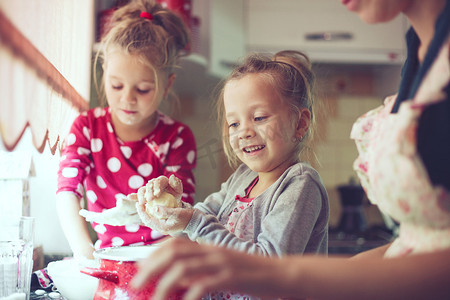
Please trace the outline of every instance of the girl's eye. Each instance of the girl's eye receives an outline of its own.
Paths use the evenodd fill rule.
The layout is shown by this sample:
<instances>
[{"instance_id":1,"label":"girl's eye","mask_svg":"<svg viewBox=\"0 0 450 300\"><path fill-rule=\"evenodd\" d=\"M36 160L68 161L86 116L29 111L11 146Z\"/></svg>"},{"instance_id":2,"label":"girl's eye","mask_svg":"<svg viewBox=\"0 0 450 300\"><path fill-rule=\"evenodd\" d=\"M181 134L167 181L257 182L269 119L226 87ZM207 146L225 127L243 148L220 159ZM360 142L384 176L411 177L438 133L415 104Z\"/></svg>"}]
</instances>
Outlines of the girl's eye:
<instances>
[{"instance_id":1,"label":"girl's eye","mask_svg":"<svg viewBox=\"0 0 450 300\"><path fill-rule=\"evenodd\" d=\"M137 89L138 93L143 94L145 94L149 92L151 90L147 89L143 90L139 89Z\"/></svg>"},{"instance_id":2,"label":"girl's eye","mask_svg":"<svg viewBox=\"0 0 450 300\"><path fill-rule=\"evenodd\" d=\"M257 121L257 122L266 120L268 118L266 116L263 116L259 117L255 117L254 120Z\"/></svg>"},{"instance_id":3,"label":"girl's eye","mask_svg":"<svg viewBox=\"0 0 450 300\"><path fill-rule=\"evenodd\" d=\"M122 87L123 86L117 85L118 86L112 85L112 88L115 90L120 90Z\"/></svg>"},{"instance_id":4,"label":"girl's eye","mask_svg":"<svg viewBox=\"0 0 450 300\"><path fill-rule=\"evenodd\" d=\"M234 128L238 127L239 123L235 122L230 124L229 123L229 128Z\"/></svg>"}]
</instances>

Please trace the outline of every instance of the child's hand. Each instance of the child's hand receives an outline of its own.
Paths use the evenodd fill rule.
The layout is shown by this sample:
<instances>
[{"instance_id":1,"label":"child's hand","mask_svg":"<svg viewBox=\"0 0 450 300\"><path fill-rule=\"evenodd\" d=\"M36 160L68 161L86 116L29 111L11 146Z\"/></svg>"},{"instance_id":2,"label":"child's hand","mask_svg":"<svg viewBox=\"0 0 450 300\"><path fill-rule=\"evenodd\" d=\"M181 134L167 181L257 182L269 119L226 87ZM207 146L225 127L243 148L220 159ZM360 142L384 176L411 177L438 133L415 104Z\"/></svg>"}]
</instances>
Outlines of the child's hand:
<instances>
[{"instance_id":1,"label":"child's hand","mask_svg":"<svg viewBox=\"0 0 450 300\"><path fill-rule=\"evenodd\" d=\"M136 209L136 200L118 199L115 207L110 209L105 210L102 212L92 212L84 209L80 210L79 214L85 218L89 222L93 222L115 226L122 226L130 224L140 224L142 223Z\"/></svg>"},{"instance_id":2,"label":"child's hand","mask_svg":"<svg viewBox=\"0 0 450 300\"><path fill-rule=\"evenodd\" d=\"M185 204L186 208L179 207L175 208L171 208L158 205L156 205L155 210L155 214L151 214L147 213L145 204L136 203L136 209L144 225L160 232L163 234L174 234L181 231L185 229L191 218L194 210L189 204Z\"/></svg>"},{"instance_id":3,"label":"child's hand","mask_svg":"<svg viewBox=\"0 0 450 300\"><path fill-rule=\"evenodd\" d=\"M181 207L181 199L183 188L181 180L171 174L170 179L165 176L160 176L156 178L151 180L147 183L145 187L141 187L138 191L136 196L129 195L130 199L137 199L141 205L145 203L156 199L160 197L164 192L168 193L174 197L177 203L176 207Z\"/></svg>"}]
</instances>

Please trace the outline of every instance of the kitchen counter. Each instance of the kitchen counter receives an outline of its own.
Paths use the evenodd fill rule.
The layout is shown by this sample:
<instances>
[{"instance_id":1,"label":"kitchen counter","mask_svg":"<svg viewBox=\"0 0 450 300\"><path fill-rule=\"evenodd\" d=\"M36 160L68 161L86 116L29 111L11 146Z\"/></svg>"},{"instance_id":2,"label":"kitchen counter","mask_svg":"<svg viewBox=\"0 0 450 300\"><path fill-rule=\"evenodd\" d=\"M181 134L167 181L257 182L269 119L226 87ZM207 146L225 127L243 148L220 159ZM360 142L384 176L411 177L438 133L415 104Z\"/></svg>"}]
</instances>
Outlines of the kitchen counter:
<instances>
[{"instance_id":1,"label":"kitchen counter","mask_svg":"<svg viewBox=\"0 0 450 300\"><path fill-rule=\"evenodd\" d=\"M393 240L393 235L389 231L384 228L378 226L374 226L361 233L347 233L331 229L329 233L328 250L328 254L334 254L355 255L361 252L385 245Z\"/></svg>"}]
</instances>

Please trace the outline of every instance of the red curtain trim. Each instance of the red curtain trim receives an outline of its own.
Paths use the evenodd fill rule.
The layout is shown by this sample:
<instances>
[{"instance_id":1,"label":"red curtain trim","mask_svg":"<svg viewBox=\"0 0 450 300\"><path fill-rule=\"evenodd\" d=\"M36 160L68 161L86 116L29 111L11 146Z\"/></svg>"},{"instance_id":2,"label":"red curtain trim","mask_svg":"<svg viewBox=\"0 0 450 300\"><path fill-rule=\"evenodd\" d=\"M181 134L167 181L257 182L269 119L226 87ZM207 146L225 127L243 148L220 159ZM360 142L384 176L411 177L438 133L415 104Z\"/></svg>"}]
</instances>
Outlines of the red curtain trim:
<instances>
[{"instance_id":1,"label":"red curtain trim","mask_svg":"<svg viewBox=\"0 0 450 300\"><path fill-rule=\"evenodd\" d=\"M54 154L58 148L58 147L60 139L59 135L56 141L52 146L48 138L48 129L45 136L40 145L33 139L33 144L38 152L41 153L45 150L46 143L48 143L51 153ZM4 142L2 143L4 147L7 151L13 151L20 141L25 131L29 125L29 123L27 122L20 134L12 145L10 145Z\"/></svg>"},{"instance_id":2,"label":"red curtain trim","mask_svg":"<svg viewBox=\"0 0 450 300\"><path fill-rule=\"evenodd\" d=\"M46 57L42 55L38 49L24 36L4 14L0 10L0 39L2 40L3 44L11 48L13 53L21 59L33 69L36 71L37 75L41 78L56 92L60 94L74 106L80 112L87 110L89 106L88 102L79 95L79 94L65 78L52 64Z\"/></svg>"}]
</instances>

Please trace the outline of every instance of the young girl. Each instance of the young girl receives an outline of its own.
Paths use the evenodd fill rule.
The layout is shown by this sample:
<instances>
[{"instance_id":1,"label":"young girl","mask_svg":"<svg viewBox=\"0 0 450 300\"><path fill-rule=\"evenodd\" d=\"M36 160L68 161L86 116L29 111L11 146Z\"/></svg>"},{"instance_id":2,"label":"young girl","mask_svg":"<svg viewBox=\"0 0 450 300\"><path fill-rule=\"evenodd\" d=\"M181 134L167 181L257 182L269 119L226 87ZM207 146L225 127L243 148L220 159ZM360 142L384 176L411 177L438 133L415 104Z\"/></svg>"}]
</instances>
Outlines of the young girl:
<instances>
[{"instance_id":1,"label":"young girl","mask_svg":"<svg viewBox=\"0 0 450 300\"><path fill-rule=\"evenodd\" d=\"M116 10L113 16L113 25L109 32L102 38L100 56L104 73L103 84L108 107L92 109L81 114L73 123L70 133L66 139L58 174L57 204L60 220L66 236L75 256L91 258L94 251L85 221L79 214L80 208L80 200L85 192L88 210L98 212L116 207L122 213L113 225L127 224L127 226L109 226L95 222L91 224L98 237L94 249L135 244L149 244L160 238L161 234L146 227L139 226L140 220L137 214L133 216L125 199L127 194L134 192L147 181L161 175L169 176L175 174L182 181L184 192L180 199L192 204L195 191L193 169L196 163L196 147L193 134L187 126L174 120L158 111L159 105L168 95L175 78L174 70L179 57L184 54L189 40L188 31L181 19L172 12L151 1L134 1Z\"/></svg>"},{"instance_id":2,"label":"young girl","mask_svg":"<svg viewBox=\"0 0 450 300\"><path fill-rule=\"evenodd\" d=\"M329 208L327 194L319 175L310 165L302 160L302 154L306 152L307 142L311 136L313 113L312 91L314 78L308 58L304 54L294 51L284 51L276 54L272 59L257 55L250 55L242 65L236 68L226 82L219 99L219 113L222 119L225 153L231 163L243 162L222 186L220 191L212 194L193 207L169 208L158 206L155 215L145 213L146 202L159 196L162 191L168 191L176 197L181 197L181 183L173 176L169 178L163 176L152 180L137 193L139 201L138 211L144 224L156 230L174 235L185 234L193 241L218 245L254 254L269 256L280 256L303 253L327 253ZM232 296L242 300L243 295L221 292L210 294L211 299L227 299Z\"/></svg>"}]
</instances>

